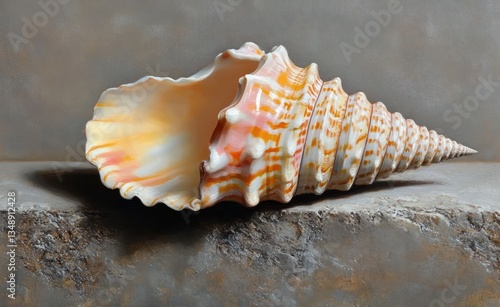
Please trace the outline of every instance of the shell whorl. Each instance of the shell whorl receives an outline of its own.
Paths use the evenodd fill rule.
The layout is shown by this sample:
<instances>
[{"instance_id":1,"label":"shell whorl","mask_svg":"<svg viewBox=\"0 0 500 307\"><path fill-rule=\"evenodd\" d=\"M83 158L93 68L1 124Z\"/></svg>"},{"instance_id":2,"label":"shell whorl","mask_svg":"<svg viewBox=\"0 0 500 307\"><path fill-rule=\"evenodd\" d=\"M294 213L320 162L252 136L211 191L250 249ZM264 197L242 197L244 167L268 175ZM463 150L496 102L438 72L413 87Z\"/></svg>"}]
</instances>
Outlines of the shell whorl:
<instances>
[{"instance_id":1,"label":"shell whorl","mask_svg":"<svg viewBox=\"0 0 500 307\"><path fill-rule=\"evenodd\" d=\"M288 203L295 193L304 146L311 116L322 85L315 63L303 69L296 66L289 60L285 47L278 47L261 59L261 65L254 73L245 75L241 81L239 97L235 103L220 112L219 119L210 147L210 159L202 163L202 169L200 189L202 202L208 206L223 200L232 200L253 206L264 200L274 200Z\"/></svg>"},{"instance_id":2,"label":"shell whorl","mask_svg":"<svg viewBox=\"0 0 500 307\"><path fill-rule=\"evenodd\" d=\"M219 124L212 138L210 160L202 162L200 190L203 206L210 206L221 201L230 200L253 206L264 200L287 202L295 195L309 193L320 194L327 190L348 190L354 185L368 185L378 178L385 178L396 172L400 172L448 159L476 152L404 117L399 113L390 113L382 102L370 103L362 92L347 96L342 88L340 78L325 82L320 80L315 63L303 69L292 64L284 47L278 47L264 56L257 71L242 78L240 82L240 93L234 103L219 114Z\"/></svg>"}]
</instances>

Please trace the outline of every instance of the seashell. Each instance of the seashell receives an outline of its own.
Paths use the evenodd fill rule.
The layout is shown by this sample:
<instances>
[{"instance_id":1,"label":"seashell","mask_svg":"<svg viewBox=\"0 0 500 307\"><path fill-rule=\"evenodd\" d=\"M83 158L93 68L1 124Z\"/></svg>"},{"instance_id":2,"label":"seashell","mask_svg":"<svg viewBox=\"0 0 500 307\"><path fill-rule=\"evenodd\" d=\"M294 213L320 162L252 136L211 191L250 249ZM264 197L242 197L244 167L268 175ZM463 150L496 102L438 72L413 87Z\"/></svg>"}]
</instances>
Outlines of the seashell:
<instances>
[{"instance_id":1,"label":"seashell","mask_svg":"<svg viewBox=\"0 0 500 307\"><path fill-rule=\"evenodd\" d=\"M190 77L174 80L170 78L146 77L134 83L106 90L95 106L93 119L86 126L86 158L97 166L103 183L109 188L119 188L121 195L128 199L136 196L147 206L163 203L176 210L206 208L223 201L234 201L253 207L265 199L286 203L295 195L309 193L320 194L327 190L348 190L354 185L367 185L392 174L476 152L414 122L398 113L390 113L382 102L370 103L362 92L350 96L343 91L339 77L325 83L320 79L316 63L302 69L292 63L284 47L280 46L266 54L253 43L246 43L239 49L228 50L218 55L213 64Z\"/></svg>"}]
</instances>

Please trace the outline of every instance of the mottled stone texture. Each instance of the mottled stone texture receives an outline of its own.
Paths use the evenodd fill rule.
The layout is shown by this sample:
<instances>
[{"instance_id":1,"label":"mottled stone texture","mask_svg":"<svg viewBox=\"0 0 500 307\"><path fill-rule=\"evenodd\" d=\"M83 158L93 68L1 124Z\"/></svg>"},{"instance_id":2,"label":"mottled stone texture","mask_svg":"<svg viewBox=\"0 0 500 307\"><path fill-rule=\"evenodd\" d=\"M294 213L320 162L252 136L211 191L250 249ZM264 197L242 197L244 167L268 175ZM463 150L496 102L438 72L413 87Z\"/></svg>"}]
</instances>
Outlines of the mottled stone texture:
<instances>
[{"instance_id":1,"label":"mottled stone texture","mask_svg":"<svg viewBox=\"0 0 500 307\"><path fill-rule=\"evenodd\" d=\"M368 187L347 192L329 192L321 197L301 196L288 205L266 203L253 210L226 203L198 213L172 211L165 206L145 207L136 200L122 200L117 191L107 190L99 181L97 171L86 164L16 163L0 163L0 209L5 213L7 192L13 190L17 193L18 284L16 306L41 304L48 305L139 305L148 306L162 304L212 306L258 305L403 306L498 306L500 302L500 193L498 189L500 164L488 163L448 163L402 174ZM6 236L3 230L0 241L1 263L5 263ZM3 212L0 227L5 230L6 218ZM6 302L6 291L1 289L1 301ZM2 279L7 269L0 268Z\"/></svg>"}]
</instances>

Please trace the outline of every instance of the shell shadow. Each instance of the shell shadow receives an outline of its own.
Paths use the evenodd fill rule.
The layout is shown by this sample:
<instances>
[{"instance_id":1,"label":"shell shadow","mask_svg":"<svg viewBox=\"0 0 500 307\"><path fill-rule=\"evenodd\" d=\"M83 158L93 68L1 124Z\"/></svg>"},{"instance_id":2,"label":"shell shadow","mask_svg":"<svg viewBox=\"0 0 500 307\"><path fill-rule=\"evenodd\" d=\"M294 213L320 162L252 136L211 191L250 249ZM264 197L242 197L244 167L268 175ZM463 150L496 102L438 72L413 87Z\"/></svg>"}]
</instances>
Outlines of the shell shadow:
<instances>
[{"instance_id":1,"label":"shell shadow","mask_svg":"<svg viewBox=\"0 0 500 307\"><path fill-rule=\"evenodd\" d=\"M186 245L194 244L202 238L204 233L218 226L228 224L236 220L243 221L250 219L256 210L246 208L234 203L229 203L198 212L188 210L180 211L175 211L164 205L158 205L151 207L145 207L137 197L130 200L122 198L118 190L110 190L102 184L98 172L94 168L85 169L66 167L68 168L59 168L57 172L49 168L30 172L24 175L28 182L53 194L58 195L69 201L76 202L78 206L76 210L87 218L87 222L77 226L86 228L82 230L113 236L122 245L125 253L130 253L146 240L159 244L163 242L178 243Z\"/></svg>"},{"instance_id":2,"label":"shell shadow","mask_svg":"<svg viewBox=\"0 0 500 307\"><path fill-rule=\"evenodd\" d=\"M116 234L124 245L125 251L129 250L145 239L152 240L160 238L160 242L164 240L186 244L193 244L203 237L203 234L216 228L236 222L244 222L250 219L256 212L269 211L278 211L286 208L306 205L329 198L348 198L360 193L364 193L407 186L430 184L435 183L430 181L414 181L388 180L375 183L369 186L355 187L349 191L329 191L320 196L312 195L301 195L296 197L288 204L267 201L253 208L248 208L235 203L226 202L197 212L186 210L178 212L163 205L157 205L153 207L146 207L136 198L129 200L123 199L118 191L106 188L101 182L98 172L94 169L73 169L69 167L57 173L52 170L39 170L26 174L26 179L36 186L69 199L75 200L82 206L79 210L91 221L86 228L97 227Z\"/></svg>"},{"instance_id":3,"label":"shell shadow","mask_svg":"<svg viewBox=\"0 0 500 307\"><path fill-rule=\"evenodd\" d=\"M269 210L279 210L287 208L310 205L314 203L329 199L348 199L359 194L368 194L371 192L394 189L411 186L432 185L440 184L439 182L428 180L407 180L385 179L383 180L374 182L370 185L354 186L348 191L337 191L333 190L327 191L320 195L310 194L299 195L294 197L291 202L286 204L269 201L262 202L262 203L258 205L260 211Z\"/></svg>"}]
</instances>

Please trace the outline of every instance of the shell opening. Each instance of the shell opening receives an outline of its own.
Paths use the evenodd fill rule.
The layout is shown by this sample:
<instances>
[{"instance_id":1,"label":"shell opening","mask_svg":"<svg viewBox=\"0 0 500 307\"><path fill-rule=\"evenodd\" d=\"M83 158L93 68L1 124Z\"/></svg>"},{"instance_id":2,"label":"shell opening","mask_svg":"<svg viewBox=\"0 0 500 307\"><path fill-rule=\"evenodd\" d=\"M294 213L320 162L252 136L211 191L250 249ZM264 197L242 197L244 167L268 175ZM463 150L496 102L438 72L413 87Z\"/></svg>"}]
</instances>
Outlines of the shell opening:
<instances>
[{"instance_id":1,"label":"shell opening","mask_svg":"<svg viewBox=\"0 0 500 307\"><path fill-rule=\"evenodd\" d=\"M134 83L107 90L101 96L95 108L94 117L86 126L86 155L88 160L99 168L102 182L109 188L119 188L122 196L129 199L137 195L145 205L150 206L162 202L177 210L188 208L196 210L200 208L200 198L198 186L200 181L199 167L201 162L209 157L209 144L212 133L217 124L218 112L231 104L237 93L239 79L257 68L263 52L254 45L245 44L241 49L226 51L217 57L215 63L189 78L178 79L147 77Z\"/></svg>"}]
</instances>

